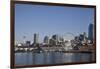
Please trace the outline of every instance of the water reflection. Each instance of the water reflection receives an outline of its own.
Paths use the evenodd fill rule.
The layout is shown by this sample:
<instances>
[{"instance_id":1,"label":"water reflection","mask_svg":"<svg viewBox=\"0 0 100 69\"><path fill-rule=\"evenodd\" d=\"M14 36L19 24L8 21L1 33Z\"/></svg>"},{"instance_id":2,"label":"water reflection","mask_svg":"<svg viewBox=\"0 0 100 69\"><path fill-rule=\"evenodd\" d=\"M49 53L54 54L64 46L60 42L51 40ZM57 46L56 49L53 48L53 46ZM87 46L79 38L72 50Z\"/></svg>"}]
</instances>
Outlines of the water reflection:
<instances>
[{"instance_id":1,"label":"water reflection","mask_svg":"<svg viewBox=\"0 0 100 69\"><path fill-rule=\"evenodd\" d=\"M80 61L84 62L88 61L88 62L92 60L91 55L91 53L66 53L54 52L46 53L48 52L44 53L15 53L15 64L18 65L25 65L40 64L51 64L60 63L75 62L82 62Z\"/></svg>"}]
</instances>

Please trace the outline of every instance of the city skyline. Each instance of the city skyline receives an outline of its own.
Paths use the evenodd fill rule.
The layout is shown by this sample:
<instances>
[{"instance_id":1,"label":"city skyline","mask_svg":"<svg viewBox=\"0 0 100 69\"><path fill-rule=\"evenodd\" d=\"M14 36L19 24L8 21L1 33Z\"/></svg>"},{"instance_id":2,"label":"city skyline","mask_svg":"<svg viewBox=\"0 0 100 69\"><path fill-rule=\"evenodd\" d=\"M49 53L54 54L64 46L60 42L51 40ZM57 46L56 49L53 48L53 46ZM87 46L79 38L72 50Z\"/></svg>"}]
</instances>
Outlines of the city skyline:
<instances>
[{"instance_id":1,"label":"city skyline","mask_svg":"<svg viewBox=\"0 0 100 69\"><path fill-rule=\"evenodd\" d=\"M23 42L23 36L26 36L26 40L28 40L33 41L33 37L34 33L39 33L39 37L40 41L43 41L44 36L50 36L54 34L61 34L61 35L66 33L69 32L75 35L76 37L79 34L83 33L81 32L86 32L88 36L88 27L90 23L94 23L93 22L91 22L95 20L92 20L94 15L94 9L92 8L81 8L71 7L67 7L51 6L35 5L18 4L16 4L15 7L15 40L21 42Z\"/></svg>"}]
</instances>

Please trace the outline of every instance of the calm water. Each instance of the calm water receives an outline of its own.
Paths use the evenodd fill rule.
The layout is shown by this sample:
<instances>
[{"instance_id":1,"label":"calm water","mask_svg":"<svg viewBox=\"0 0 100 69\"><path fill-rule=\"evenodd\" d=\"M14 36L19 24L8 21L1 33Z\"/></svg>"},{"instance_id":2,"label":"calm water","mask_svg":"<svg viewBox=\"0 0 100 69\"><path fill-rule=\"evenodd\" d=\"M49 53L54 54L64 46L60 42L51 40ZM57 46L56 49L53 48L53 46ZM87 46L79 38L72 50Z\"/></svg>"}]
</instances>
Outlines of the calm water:
<instances>
[{"instance_id":1,"label":"calm water","mask_svg":"<svg viewBox=\"0 0 100 69\"><path fill-rule=\"evenodd\" d=\"M55 52L52 52L48 53L15 53L15 64L18 65L26 65L39 64L48 64L61 63L74 62L78 62L82 61L85 62L93 60L92 59L91 54L89 53L65 53Z\"/></svg>"}]
</instances>

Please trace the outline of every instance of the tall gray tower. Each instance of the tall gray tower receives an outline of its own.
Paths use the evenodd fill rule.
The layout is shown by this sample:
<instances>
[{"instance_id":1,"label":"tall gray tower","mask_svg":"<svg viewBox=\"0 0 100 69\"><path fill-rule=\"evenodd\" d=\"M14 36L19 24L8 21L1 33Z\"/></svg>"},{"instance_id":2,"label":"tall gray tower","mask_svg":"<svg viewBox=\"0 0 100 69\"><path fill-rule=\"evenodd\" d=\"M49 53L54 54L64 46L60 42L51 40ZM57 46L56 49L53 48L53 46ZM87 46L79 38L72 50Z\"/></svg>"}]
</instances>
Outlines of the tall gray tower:
<instances>
[{"instance_id":1,"label":"tall gray tower","mask_svg":"<svg viewBox=\"0 0 100 69\"><path fill-rule=\"evenodd\" d=\"M40 43L39 42L39 34L35 33L34 36L34 44Z\"/></svg>"},{"instance_id":2,"label":"tall gray tower","mask_svg":"<svg viewBox=\"0 0 100 69\"><path fill-rule=\"evenodd\" d=\"M93 42L93 24L89 24L88 33L88 39L92 41L90 42Z\"/></svg>"}]
</instances>

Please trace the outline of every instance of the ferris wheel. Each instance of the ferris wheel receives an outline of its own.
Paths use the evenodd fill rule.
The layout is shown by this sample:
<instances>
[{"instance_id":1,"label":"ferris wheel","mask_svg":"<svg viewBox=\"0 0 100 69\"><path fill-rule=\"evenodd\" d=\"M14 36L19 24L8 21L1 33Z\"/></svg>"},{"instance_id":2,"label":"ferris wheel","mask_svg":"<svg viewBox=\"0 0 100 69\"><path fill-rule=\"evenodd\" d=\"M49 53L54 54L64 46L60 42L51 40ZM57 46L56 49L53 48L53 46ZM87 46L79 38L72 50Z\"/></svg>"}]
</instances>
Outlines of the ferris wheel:
<instances>
[{"instance_id":1,"label":"ferris wheel","mask_svg":"<svg viewBox=\"0 0 100 69\"><path fill-rule=\"evenodd\" d=\"M75 36L74 35L73 33L67 32L68 33L64 33L63 36L64 41L68 41L73 40Z\"/></svg>"}]
</instances>

